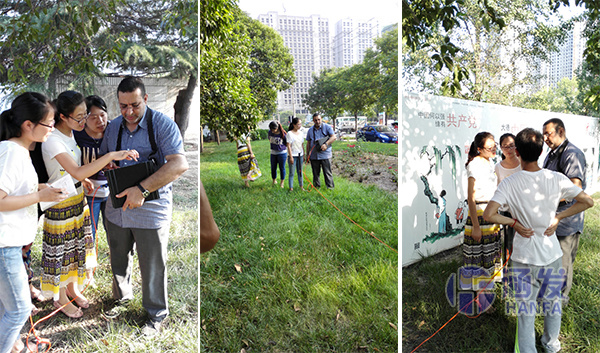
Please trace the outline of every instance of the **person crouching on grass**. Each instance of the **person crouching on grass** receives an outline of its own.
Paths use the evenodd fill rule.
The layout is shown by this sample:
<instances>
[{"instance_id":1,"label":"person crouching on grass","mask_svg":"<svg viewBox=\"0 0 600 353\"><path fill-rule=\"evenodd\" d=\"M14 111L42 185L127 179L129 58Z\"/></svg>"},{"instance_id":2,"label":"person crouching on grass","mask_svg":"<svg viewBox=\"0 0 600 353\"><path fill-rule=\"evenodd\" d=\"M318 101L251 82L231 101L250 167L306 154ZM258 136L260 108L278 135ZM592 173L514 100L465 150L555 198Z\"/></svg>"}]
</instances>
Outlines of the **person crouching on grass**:
<instances>
[{"instance_id":1,"label":"person crouching on grass","mask_svg":"<svg viewBox=\"0 0 600 353\"><path fill-rule=\"evenodd\" d=\"M560 332L562 304L560 292L564 276L562 265L562 251L555 232L560 220L581 212L593 206L594 202L591 197L564 175L538 166L538 159L542 152L544 140L540 132L528 127L517 134L515 141L517 154L521 159L522 170L502 180L482 215L486 221L502 224L513 227L515 232L509 277L530 296L515 295L515 304L512 308L507 303L507 310L516 312L518 319L515 352L528 353L536 353L535 325L535 316L539 307L544 315L544 332L541 341L547 352L558 352L561 347L558 337ZM577 201L566 210L556 213L557 207L561 199ZM498 214L499 207L508 207L514 219ZM554 283L548 283L550 278Z\"/></svg>"}]
</instances>

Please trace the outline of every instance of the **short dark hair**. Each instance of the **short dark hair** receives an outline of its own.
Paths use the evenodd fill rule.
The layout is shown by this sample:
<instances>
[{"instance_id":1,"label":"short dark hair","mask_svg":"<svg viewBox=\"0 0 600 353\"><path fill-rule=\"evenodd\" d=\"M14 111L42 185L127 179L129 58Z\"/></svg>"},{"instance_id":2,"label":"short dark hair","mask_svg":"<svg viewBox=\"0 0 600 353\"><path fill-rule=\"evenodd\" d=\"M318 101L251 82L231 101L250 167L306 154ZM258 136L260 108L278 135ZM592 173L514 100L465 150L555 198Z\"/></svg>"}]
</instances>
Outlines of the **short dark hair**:
<instances>
[{"instance_id":1,"label":"short dark hair","mask_svg":"<svg viewBox=\"0 0 600 353\"><path fill-rule=\"evenodd\" d=\"M558 133L558 128L562 128L565 133L566 133L566 130L564 124L562 120L558 118L553 118L548 120L542 125L545 126L551 123L554 124L555 129Z\"/></svg>"},{"instance_id":2,"label":"short dark hair","mask_svg":"<svg viewBox=\"0 0 600 353\"><path fill-rule=\"evenodd\" d=\"M132 76L126 76L120 83L117 88L117 92L129 93L134 91L139 88L141 92L142 97L146 95L145 86L141 78Z\"/></svg>"},{"instance_id":3,"label":"short dark hair","mask_svg":"<svg viewBox=\"0 0 600 353\"><path fill-rule=\"evenodd\" d=\"M86 96L85 100L87 108L87 112L90 113L91 108L95 106L96 107L104 111L105 112L107 112L107 106L105 102L100 96L95 95L91 95L87 97Z\"/></svg>"},{"instance_id":4,"label":"short dark hair","mask_svg":"<svg viewBox=\"0 0 600 353\"><path fill-rule=\"evenodd\" d=\"M542 133L534 129L530 128L525 128L516 135L515 141L515 145L518 152L522 160L526 162L536 162L541 154L542 153L544 141Z\"/></svg>"},{"instance_id":5,"label":"short dark hair","mask_svg":"<svg viewBox=\"0 0 600 353\"><path fill-rule=\"evenodd\" d=\"M313 119L318 116L320 116L320 113L314 113L312 116Z\"/></svg>"}]
</instances>

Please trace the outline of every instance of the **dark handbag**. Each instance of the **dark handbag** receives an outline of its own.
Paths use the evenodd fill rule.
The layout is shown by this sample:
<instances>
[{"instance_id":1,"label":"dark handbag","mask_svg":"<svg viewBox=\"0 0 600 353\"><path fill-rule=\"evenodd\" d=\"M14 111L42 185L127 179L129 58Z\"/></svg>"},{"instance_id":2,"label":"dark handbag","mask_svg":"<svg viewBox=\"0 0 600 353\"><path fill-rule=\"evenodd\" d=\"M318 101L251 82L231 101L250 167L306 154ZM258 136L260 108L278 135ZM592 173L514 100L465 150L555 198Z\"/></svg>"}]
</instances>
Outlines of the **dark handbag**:
<instances>
[{"instance_id":1,"label":"dark handbag","mask_svg":"<svg viewBox=\"0 0 600 353\"><path fill-rule=\"evenodd\" d=\"M315 147L314 147L317 152L321 152L321 146L327 142L329 138L329 136L325 136L319 139L316 139L316 133L314 127L313 129L313 139L315 142Z\"/></svg>"},{"instance_id":2,"label":"dark handbag","mask_svg":"<svg viewBox=\"0 0 600 353\"><path fill-rule=\"evenodd\" d=\"M137 185L152 174L157 170L156 162L153 159L148 161L120 168L105 171L105 173L110 191L110 195L113 207L118 208L122 207L127 197L118 198L115 196L126 189ZM159 198L158 189L148 194L150 195L144 199L147 201L155 200Z\"/></svg>"},{"instance_id":3,"label":"dark handbag","mask_svg":"<svg viewBox=\"0 0 600 353\"><path fill-rule=\"evenodd\" d=\"M121 198L117 198L116 195L122 192L126 189L137 185L158 170L159 167L155 156L158 150L153 129L152 114L150 108L146 108L146 112L145 116L148 126L148 135L152 150L148 161L142 162L124 167L105 171L105 175L108 182L112 204L114 208L122 207L125 201L126 197ZM124 118L119 128L116 146L116 151L121 150L121 140L125 121ZM154 200L159 198L158 190L154 190L144 199L148 201ZM119 161L115 162L118 166Z\"/></svg>"}]
</instances>

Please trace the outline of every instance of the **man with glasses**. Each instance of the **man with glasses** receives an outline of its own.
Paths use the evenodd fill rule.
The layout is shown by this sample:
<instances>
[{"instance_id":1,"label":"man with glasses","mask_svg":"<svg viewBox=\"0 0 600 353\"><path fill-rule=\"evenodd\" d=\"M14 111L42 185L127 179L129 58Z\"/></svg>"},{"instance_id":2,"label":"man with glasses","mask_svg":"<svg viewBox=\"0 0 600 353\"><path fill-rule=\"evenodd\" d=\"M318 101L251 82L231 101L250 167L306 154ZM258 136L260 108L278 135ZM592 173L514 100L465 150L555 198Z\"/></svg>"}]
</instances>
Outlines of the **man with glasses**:
<instances>
[{"instance_id":1,"label":"man with glasses","mask_svg":"<svg viewBox=\"0 0 600 353\"><path fill-rule=\"evenodd\" d=\"M566 131L562 120L555 118L545 122L543 126L543 132L544 142L550 147L551 151L545 159L543 167L547 169L559 172L565 175L576 185L585 191L586 185L586 161L583 152L569 141L566 137ZM573 278L573 266L578 247L580 235L583 230L584 220L584 214L583 212L561 220L556 231L557 236L563 253L562 261L562 265L566 272L566 281L562 290L562 294L564 305L568 304L569 294L572 286ZM562 200L558 207L557 212L560 212L570 207L574 203Z\"/></svg>"},{"instance_id":2,"label":"man with glasses","mask_svg":"<svg viewBox=\"0 0 600 353\"><path fill-rule=\"evenodd\" d=\"M142 330L143 334L148 337L156 335L160 330L163 320L168 316L166 263L167 259L167 248L172 209L172 183L189 168L184 153L182 138L176 123L164 114L147 107L148 96L141 78L125 77L118 86L118 101L122 115L113 120L108 126L100 150L100 154L120 149L136 149L140 155L139 162L149 161L152 156L157 162L157 171L136 185L125 190L115 197L126 199L122 208L114 208L109 197L105 212L106 219L105 226L109 244L113 277L113 295L118 304L104 315L109 318L115 318L126 309L124 304L133 298L131 279L133 248L135 243L142 280L142 304L148 314L148 320ZM150 193L158 190L159 198L151 201L145 199ZM122 161L120 167L138 163L133 161Z\"/></svg>"}]
</instances>

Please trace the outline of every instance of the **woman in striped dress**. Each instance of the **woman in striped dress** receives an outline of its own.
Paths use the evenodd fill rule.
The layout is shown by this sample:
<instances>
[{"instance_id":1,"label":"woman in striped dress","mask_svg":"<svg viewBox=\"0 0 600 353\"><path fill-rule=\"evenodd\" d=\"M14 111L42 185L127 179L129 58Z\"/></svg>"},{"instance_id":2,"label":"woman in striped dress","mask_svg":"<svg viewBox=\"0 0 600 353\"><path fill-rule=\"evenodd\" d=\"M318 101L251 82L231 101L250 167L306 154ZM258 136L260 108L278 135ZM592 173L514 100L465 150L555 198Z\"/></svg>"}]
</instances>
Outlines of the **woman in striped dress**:
<instances>
[{"instance_id":1,"label":"woman in striped dress","mask_svg":"<svg viewBox=\"0 0 600 353\"><path fill-rule=\"evenodd\" d=\"M249 187L249 181L253 181L262 175L257 165L255 156L253 153L250 141L250 137L244 133L243 135L235 139L237 144L237 155L238 165L242 179L243 179L246 187Z\"/></svg>"},{"instance_id":2,"label":"woman in striped dress","mask_svg":"<svg viewBox=\"0 0 600 353\"><path fill-rule=\"evenodd\" d=\"M111 152L88 164L81 166L81 152L74 139L73 130L81 131L84 127L88 114L83 95L74 91L67 91L60 94L54 103L56 109L55 118L55 129L42 146L42 155L49 178L48 183L52 183L67 175L71 177L77 191L75 195L45 210L43 231L42 266L41 290L45 298L54 298L54 305L70 318L80 318L84 313L80 310L89 306L88 300L82 295L81 291L90 279L93 268L96 267L96 257L91 228L90 215L82 185L89 190L93 189L93 185L87 178L101 170L113 160L136 159L139 155L136 150ZM68 302L72 297L79 308Z\"/></svg>"},{"instance_id":3,"label":"woman in striped dress","mask_svg":"<svg viewBox=\"0 0 600 353\"><path fill-rule=\"evenodd\" d=\"M477 277L479 268L486 270L489 276L499 276L501 265L501 246L500 225L486 222L482 216L488 202L494 194L497 186L497 180L492 159L496 156L497 149L493 134L487 132L480 132L475 137L470 147L467 164L468 186L467 199L469 210L464 234L463 251L464 266L476 269L471 273L463 273L463 281L468 282L470 276Z\"/></svg>"}]
</instances>

